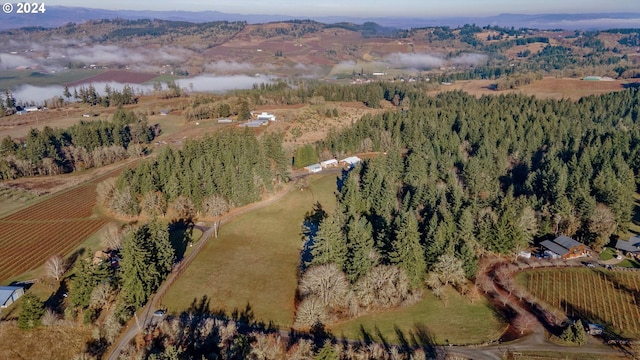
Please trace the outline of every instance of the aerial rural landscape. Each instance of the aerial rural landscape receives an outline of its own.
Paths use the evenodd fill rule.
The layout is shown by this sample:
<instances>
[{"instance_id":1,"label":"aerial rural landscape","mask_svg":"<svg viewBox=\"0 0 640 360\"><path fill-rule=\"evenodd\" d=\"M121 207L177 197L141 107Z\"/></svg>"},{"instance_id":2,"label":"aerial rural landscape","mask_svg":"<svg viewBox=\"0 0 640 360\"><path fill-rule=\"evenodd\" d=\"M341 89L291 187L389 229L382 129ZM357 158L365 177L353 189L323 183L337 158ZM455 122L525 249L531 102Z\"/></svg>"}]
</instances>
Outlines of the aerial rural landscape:
<instances>
[{"instance_id":1,"label":"aerial rural landscape","mask_svg":"<svg viewBox=\"0 0 640 360\"><path fill-rule=\"evenodd\" d=\"M460 0L437 6L402 0L396 6L354 0L350 7L335 1L263 4L259 2L177 6L160 0L155 8L116 0L102 10L71 0L51 4L5 3L0 18L0 359L640 359L640 15L631 0L606 7L596 1L575 2L573 11L545 0L529 7L492 0L480 10L475 2Z\"/></svg>"}]
</instances>

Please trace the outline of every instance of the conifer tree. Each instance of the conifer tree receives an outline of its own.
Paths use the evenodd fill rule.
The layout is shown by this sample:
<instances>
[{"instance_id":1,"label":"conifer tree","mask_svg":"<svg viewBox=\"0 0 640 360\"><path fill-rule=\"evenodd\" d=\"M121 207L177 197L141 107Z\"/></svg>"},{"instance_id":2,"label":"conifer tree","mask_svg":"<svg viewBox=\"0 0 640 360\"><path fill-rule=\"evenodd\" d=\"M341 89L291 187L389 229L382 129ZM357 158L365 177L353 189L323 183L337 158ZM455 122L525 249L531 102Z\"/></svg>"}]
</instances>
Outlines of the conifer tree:
<instances>
[{"instance_id":1,"label":"conifer tree","mask_svg":"<svg viewBox=\"0 0 640 360\"><path fill-rule=\"evenodd\" d=\"M390 262L397 265L406 272L411 286L415 288L419 286L423 281L426 270L426 262L424 256L424 250L420 242L420 235L417 220L412 213L402 213L396 220L395 239L392 243L392 250L390 256Z\"/></svg>"},{"instance_id":2,"label":"conifer tree","mask_svg":"<svg viewBox=\"0 0 640 360\"><path fill-rule=\"evenodd\" d=\"M34 328L40 325L41 319L45 311L43 302L33 294L29 292L22 296L21 303L21 310L18 319L18 327L22 329L29 329Z\"/></svg>"},{"instance_id":3,"label":"conifer tree","mask_svg":"<svg viewBox=\"0 0 640 360\"><path fill-rule=\"evenodd\" d=\"M311 255L312 253L311 265L334 264L340 269L344 269L347 259L347 246L345 237L343 232L342 215L337 209L333 214L324 219L320 225L312 246L311 247Z\"/></svg>"},{"instance_id":4,"label":"conifer tree","mask_svg":"<svg viewBox=\"0 0 640 360\"><path fill-rule=\"evenodd\" d=\"M372 268L376 265L378 259L375 250L371 224L363 217L358 216L350 219L347 225L347 241L348 256L346 264L345 272L350 281L354 282L367 273Z\"/></svg>"}]
</instances>

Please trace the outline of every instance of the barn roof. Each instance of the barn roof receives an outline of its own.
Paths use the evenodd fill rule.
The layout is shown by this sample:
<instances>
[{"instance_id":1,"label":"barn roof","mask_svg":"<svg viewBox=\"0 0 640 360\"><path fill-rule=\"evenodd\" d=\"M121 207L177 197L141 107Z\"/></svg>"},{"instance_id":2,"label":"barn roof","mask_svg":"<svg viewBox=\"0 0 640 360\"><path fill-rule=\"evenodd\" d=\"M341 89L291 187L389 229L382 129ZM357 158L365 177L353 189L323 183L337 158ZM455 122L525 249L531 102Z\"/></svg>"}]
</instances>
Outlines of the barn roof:
<instances>
[{"instance_id":1,"label":"barn roof","mask_svg":"<svg viewBox=\"0 0 640 360\"><path fill-rule=\"evenodd\" d=\"M12 296L15 291L22 289L22 287L16 286L0 286L0 306L2 306L7 303L7 302Z\"/></svg>"},{"instance_id":2,"label":"barn roof","mask_svg":"<svg viewBox=\"0 0 640 360\"><path fill-rule=\"evenodd\" d=\"M562 235L552 241L567 249L571 248L571 247L583 245L583 244L569 237Z\"/></svg>"},{"instance_id":3,"label":"barn roof","mask_svg":"<svg viewBox=\"0 0 640 360\"><path fill-rule=\"evenodd\" d=\"M565 248L560 245L555 243L555 242L548 240L544 240L546 241L541 242L541 245L551 251L557 254L558 255L562 256L568 253L568 249Z\"/></svg>"}]
</instances>

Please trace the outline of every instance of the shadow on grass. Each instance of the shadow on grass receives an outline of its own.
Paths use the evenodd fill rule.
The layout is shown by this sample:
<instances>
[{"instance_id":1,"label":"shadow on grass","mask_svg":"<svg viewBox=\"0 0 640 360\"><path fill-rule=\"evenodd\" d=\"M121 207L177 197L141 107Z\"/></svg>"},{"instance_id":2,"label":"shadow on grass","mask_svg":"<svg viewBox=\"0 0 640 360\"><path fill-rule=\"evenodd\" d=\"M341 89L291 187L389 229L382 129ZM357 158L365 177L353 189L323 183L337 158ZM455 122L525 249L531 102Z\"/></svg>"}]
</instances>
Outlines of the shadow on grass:
<instances>
[{"instance_id":1,"label":"shadow on grass","mask_svg":"<svg viewBox=\"0 0 640 360\"><path fill-rule=\"evenodd\" d=\"M304 243L300 256L301 257L300 266L300 270L301 272L305 271L306 265L312 261L313 257L311 253L312 248L319 229L319 227L327 216L327 214L320 203L316 202L312 210L306 213L304 217L301 236Z\"/></svg>"},{"instance_id":2,"label":"shadow on grass","mask_svg":"<svg viewBox=\"0 0 640 360\"><path fill-rule=\"evenodd\" d=\"M52 294L49 297L44 303L44 307L52 310L59 314L64 312L63 303L68 293L67 280L65 277L60 283L58 289Z\"/></svg>"},{"instance_id":3,"label":"shadow on grass","mask_svg":"<svg viewBox=\"0 0 640 360\"><path fill-rule=\"evenodd\" d=\"M374 343L378 343L384 346L385 350L389 351L392 346L398 346L401 353L414 354L416 350L421 349L425 354L427 359L432 359L441 358L442 354L442 350L438 348L433 334L429 328L423 323L416 322L410 330L404 331L394 324L394 332L396 337L396 341L390 341L377 326L374 327L373 334L362 325L360 327L360 332L361 340L356 341L344 339L341 340L345 344L349 343L358 347L366 347Z\"/></svg>"},{"instance_id":4,"label":"shadow on grass","mask_svg":"<svg viewBox=\"0 0 640 360\"><path fill-rule=\"evenodd\" d=\"M180 219L172 221L169 225L170 240L171 244L175 251L176 261L182 260L187 248L192 242L194 223L189 219Z\"/></svg>"}]
</instances>

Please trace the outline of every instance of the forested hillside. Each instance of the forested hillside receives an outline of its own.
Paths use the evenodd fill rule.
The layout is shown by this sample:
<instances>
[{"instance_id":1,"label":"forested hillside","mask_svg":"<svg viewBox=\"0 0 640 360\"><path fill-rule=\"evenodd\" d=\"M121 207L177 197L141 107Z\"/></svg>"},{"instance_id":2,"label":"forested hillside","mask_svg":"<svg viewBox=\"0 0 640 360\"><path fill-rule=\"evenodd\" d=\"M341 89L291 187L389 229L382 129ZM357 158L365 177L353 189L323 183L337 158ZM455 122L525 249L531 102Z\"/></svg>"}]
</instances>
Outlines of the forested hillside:
<instances>
[{"instance_id":1,"label":"forested hillside","mask_svg":"<svg viewBox=\"0 0 640 360\"><path fill-rule=\"evenodd\" d=\"M182 149L164 148L154 159L143 162L137 169L124 171L116 182L105 185L102 189L103 200L110 209L118 213L129 215L137 215L141 210L148 214L164 215L170 205L180 218L191 218L198 212L204 215L217 216L236 206L240 206L259 200L263 192L272 189L274 184L286 179L286 160L280 135L269 135L259 140L251 131L229 130L201 139L187 141Z\"/></svg>"},{"instance_id":2,"label":"forested hillside","mask_svg":"<svg viewBox=\"0 0 640 360\"><path fill-rule=\"evenodd\" d=\"M311 268L302 276L300 291L304 299L298 312L298 323L306 325L360 313L352 308L391 307L409 295L407 287L420 289L425 283L436 292L449 282L466 292L464 277L474 278L479 256L487 251L510 256L530 245L536 239L563 234L574 237L597 249L605 245L616 230L624 231L630 222L640 166L640 128L638 121L640 99L637 89L602 96L585 98L577 102L539 99L517 95L483 97L478 99L461 92L449 92L433 97L405 88L380 88L387 96L410 100L411 110L389 112L376 116L366 115L352 127L340 132L335 132L318 145L318 150L336 154L373 150L385 153L347 172L340 181L337 212L331 214L319 213L315 220L320 225L317 233L311 232L308 258L302 261ZM390 280L372 293L359 290L374 287L369 276L389 265L396 265L404 274L386 272ZM332 279L333 288L308 287L323 278ZM353 294L351 303L335 302L346 294Z\"/></svg>"}]
</instances>

